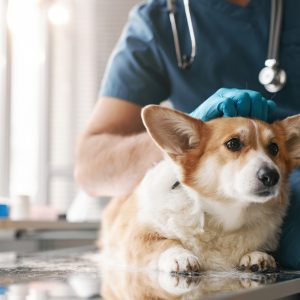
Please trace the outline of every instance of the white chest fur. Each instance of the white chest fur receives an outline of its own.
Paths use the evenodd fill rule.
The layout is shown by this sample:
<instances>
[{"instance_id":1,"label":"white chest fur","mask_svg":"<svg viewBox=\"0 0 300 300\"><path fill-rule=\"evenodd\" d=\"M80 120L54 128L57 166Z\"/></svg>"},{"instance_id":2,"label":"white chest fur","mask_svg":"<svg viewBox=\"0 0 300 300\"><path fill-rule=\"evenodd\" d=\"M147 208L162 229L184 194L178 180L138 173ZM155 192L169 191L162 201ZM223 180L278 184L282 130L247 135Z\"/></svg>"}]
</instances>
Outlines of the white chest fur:
<instances>
[{"instance_id":1,"label":"white chest fur","mask_svg":"<svg viewBox=\"0 0 300 300\"><path fill-rule=\"evenodd\" d=\"M139 222L148 224L161 235L167 238L179 240L183 246L205 261L207 269L227 269L235 266L242 255L247 252L259 249L264 250L273 250L277 244L276 236L285 209L272 216L272 220L265 217L272 212L265 208L259 209L250 206L218 202L202 198L195 192L182 184L175 189L170 189L179 177L170 161L164 160L148 172L137 191Z\"/></svg>"}]
</instances>

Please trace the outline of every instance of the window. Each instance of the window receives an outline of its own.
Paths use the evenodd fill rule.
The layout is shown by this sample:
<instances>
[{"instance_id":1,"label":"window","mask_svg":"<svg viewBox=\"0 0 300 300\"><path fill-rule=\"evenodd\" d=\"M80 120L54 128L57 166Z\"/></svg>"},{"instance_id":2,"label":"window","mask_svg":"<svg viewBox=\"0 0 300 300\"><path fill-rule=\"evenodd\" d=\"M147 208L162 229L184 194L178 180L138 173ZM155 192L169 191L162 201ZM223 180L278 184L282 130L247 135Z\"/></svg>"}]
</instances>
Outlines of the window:
<instances>
[{"instance_id":1,"label":"window","mask_svg":"<svg viewBox=\"0 0 300 300\"><path fill-rule=\"evenodd\" d=\"M96 101L100 84L108 58L127 18L129 9L139 1L127 0L51 0L0 0L0 22L2 22L0 32L0 93L1 97L0 110L1 119L0 134L1 145L0 156L1 170L0 195L28 194L34 202L52 204L61 214L65 212L77 191L73 178L74 147L77 135L82 129Z\"/></svg>"}]
</instances>

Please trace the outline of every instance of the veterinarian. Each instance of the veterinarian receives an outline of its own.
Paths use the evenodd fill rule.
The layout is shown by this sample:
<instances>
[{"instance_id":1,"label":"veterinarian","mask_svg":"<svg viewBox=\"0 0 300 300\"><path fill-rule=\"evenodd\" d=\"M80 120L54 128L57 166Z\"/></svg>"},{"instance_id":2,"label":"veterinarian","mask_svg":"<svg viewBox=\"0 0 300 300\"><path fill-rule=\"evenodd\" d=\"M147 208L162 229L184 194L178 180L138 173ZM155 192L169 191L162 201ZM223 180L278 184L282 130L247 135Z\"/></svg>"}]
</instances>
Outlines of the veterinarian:
<instances>
[{"instance_id":1,"label":"veterinarian","mask_svg":"<svg viewBox=\"0 0 300 300\"><path fill-rule=\"evenodd\" d=\"M285 71L279 79L285 81L277 92L270 92L259 82L258 77L268 57L271 11L271 0L207 0L173 1L176 5L174 12L175 26L166 0L149 0L146 4L142 4L134 8L130 15L128 23L113 53L107 68L100 92L100 98L89 121L78 142L75 175L77 183L93 196L106 195L115 196L127 194L143 176L147 169L162 158L161 153L145 132L140 115L141 108L148 104L159 104L164 100L169 99L175 108L206 121L216 117L246 116L269 121L300 113L300 0L284 0L283 5L283 15L278 48L280 63L278 67ZM296 170L291 177L292 193L292 203L286 220L278 253L279 262L285 267L300 268L300 172ZM191 18L187 14L187 8Z\"/></svg>"}]
</instances>

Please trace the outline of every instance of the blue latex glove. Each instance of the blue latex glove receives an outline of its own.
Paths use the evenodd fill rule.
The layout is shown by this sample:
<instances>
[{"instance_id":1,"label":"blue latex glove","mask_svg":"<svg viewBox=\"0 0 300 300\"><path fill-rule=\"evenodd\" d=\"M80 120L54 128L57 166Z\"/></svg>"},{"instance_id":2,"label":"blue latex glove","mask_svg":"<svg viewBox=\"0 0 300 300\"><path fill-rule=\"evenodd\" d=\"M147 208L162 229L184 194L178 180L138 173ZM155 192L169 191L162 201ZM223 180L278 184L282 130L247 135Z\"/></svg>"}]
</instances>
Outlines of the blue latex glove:
<instances>
[{"instance_id":1,"label":"blue latex glove","mask_svg":"<svg viewBox=\"0 0 300 300\"><path fill-rule=\"evenodd\" d=\"M225 117L234 117L236 116L247 117L268 121L270 113L275 109L276 105L274 101L265 99L260 93L252 90L236 89L221 88L198 107L190 114L191 116L202 120L203 121L208 121L212 119L224 116Z\"/></svg>"}]
</instances>

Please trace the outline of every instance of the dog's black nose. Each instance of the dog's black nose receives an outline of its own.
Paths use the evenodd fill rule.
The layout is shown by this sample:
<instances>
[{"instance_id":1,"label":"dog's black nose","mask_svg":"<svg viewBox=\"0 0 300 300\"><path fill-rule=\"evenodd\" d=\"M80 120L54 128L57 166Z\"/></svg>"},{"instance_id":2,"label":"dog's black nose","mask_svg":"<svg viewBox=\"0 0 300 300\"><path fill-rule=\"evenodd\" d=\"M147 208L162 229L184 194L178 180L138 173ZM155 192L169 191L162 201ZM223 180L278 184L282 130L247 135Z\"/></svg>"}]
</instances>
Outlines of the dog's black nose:
<instances>
[{"instance_id":1,"label":"dog's black nose","mask_svg":"<svg viewBox=\"0 0 300 300\"><path fill-rule=\"evenodd\" d=\"M264 186L269 187L271 187L277 184L279 180L280 177L278 171L277 173L276 169L272 169L267 167L262 167L264 168L259 169L257 173L257 178L262 182Z\"/></svg>"}]
</instances>

